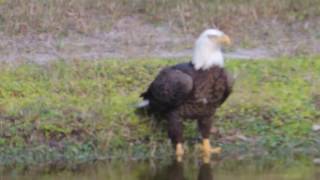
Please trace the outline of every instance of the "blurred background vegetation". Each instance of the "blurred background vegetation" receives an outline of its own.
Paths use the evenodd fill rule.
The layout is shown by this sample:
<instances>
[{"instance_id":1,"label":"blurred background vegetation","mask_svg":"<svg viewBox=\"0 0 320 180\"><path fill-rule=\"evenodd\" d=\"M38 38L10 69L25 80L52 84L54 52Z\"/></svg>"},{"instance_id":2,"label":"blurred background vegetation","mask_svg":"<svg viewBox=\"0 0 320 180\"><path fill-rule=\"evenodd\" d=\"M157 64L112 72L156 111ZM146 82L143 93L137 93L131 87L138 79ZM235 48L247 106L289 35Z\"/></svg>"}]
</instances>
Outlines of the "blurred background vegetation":
<instances>
[{"instance_id":1,"label":"blurred background vegetation","mask_svg":"<svg viewBox=\"0 0 320 180\"><path fill-rule=\"evenodd\" d=\"M320 15L320 1L316 0L306 0L302 1L294 0L270 0L266 1L258 0L236 0L232 1L218 0L137 0L133 1L129 0L56 0L52 1L48 0L2 0L1 5L0 14L1 30L10 34L16 34L28 32L35 33L49 32L56 33L65 33L70 30L85 33L100 31L106 31L118 20L123 17L137 14L142 16L151 23L168 23L174 30L179 31L197 33L208 27L219 27L227 32L242 31L249 25L255 24L266 20L271 21L279 21L288 24L299 22L312 19Z\"/></svg>"},{"instance_id":2,"label":"blurred background vegetation","mask_svg":"<svg viewBox=\"0 0 320 180\"><path fill-rule=\"evenodd\" d=\"M221 29L232 37L234 44L231 49L236 52L243 49L251 49L250 53L258 57L270 57L306 55L317 55L320 50L320 0L314 0L233 0L133 0L52 0L0 0L0 54L6 55L0 59L38 59L77 58L84 59L115 57L132 57L143 56L164 57L189 56L195 37L206 28L215 27ZM19 52L11 52L12 49L19 49Z\"/></svg>"}]
</instances>

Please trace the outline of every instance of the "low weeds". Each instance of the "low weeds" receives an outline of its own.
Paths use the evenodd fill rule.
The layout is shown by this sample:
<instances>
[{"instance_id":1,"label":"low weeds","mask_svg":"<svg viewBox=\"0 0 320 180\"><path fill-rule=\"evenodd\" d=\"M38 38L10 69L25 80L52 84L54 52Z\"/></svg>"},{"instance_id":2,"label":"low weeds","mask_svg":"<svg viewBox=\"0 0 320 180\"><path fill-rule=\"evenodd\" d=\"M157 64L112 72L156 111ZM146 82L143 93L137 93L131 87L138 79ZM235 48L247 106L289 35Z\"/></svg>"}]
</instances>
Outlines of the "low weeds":
<instances>
[{"instance_id":1,"label":"low weeds","mask_svg":"<svg viewBox=\"0 0 320 180\"><path fill-rule=\"evenodd\" d=\"M174 29L178 31L191 32L197 34L205 28L210 27L218 27L228 32L238 32L245 27L266 19L273 20L279 20L284 23L288 24L309 19L319 16L320 1L316 0L306 0L302 1L290 0L284 0L280 1L276 0L263 1L259 0L238 0L234 1L212 0L154 0L150 1L146 0L131 1L127 0L71 0L67 1L59 0L54 1L32 0L0 0L0 30L11 34L42 33L50 33L64 35L75 32L82 33L106 32L122 17L133 15L140 15L145 19L155 24L162 23L167 23Z\"/></svg>"}]
</instances>

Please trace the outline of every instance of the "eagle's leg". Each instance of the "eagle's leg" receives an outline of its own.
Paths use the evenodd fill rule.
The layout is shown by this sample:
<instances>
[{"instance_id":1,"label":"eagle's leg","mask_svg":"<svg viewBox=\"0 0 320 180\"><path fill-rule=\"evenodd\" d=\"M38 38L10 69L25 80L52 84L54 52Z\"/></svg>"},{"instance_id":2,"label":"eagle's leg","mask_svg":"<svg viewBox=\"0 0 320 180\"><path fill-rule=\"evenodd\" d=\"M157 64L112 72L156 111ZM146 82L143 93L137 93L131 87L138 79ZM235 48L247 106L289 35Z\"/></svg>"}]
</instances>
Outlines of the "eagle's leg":
<instances>
[{"instance_id":1,"label":"eagle's leg","mask_svg":"<svg viewBox=\"0 0 320 180\"><path fill-rule=\"evenodd\" d=\"M202 145L201 147L202 151L203 155L202 153L203 160L205 163L209 163L211 156L212 153L216 154L220 154L222 149L219 147L213 148L211 147L209 137L210 137L210 133L212 122L211 118L202 118L198 120L198 122L199 130L201 134L203 139L202 140Z\"/></svg>"},{"instance_id":2,"label":"eagle's leg","mask_svg":"<svg viewBox=\"0 0 320 180\"><path fill-rule=\"evenodd\" d=\"M169 113L168 118L169 123L168 124L168 135L172 142L175 147L175 150L176 158L178 162L182 161L182 158L184 154L183 143L183 135L182 120L178 113L172 112L174 113Z\"/></svg>"}]
</instances>

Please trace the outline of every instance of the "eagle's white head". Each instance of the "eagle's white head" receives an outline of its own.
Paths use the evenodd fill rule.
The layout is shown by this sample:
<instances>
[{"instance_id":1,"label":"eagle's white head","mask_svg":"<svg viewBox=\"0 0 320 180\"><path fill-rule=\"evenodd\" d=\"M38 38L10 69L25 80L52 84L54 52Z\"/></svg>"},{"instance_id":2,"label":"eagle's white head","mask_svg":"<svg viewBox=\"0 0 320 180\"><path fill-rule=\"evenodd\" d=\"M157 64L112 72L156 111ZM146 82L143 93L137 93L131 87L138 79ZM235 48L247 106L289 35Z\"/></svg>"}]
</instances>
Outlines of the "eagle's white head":
<instances>
[{"instance_id":1,"label":"eagle's white head","mask_svg":"<svg viewBox=\"0 0 320 180\"><path fill-rule=\"evenodd\" d=\"M207 29L199 36L195 43L194 52L192 62L196 70L201 70L199 69L205 70L215 65L218 66L223 67L224 63L224 60L221 48L224 45L230 45L231 41L229 37L221 31L217 29Z\"/></svg>"}]
</instances>

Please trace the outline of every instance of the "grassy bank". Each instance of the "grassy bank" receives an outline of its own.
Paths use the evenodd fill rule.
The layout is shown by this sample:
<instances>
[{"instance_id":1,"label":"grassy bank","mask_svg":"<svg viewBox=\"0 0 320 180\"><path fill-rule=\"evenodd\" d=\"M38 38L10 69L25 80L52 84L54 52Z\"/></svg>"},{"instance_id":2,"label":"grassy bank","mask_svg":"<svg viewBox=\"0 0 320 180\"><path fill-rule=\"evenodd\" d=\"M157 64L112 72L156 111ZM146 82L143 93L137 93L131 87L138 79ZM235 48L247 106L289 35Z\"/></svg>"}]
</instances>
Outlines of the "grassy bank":
<instances>
[{"instance_id":1,"label":"grassy bank","mask_svg":"<svg viewBox=\"0 0 320 180\"><path fill-rule=\"evenodd\" d=\"M137 158L169 156L171 148L164 130L149 121L149 117L141 117L135 114L135 105L139 100L139 95L162 67L176 63L172 60L155 59L146 60L119 61L115 60L95 61L74 61L70 62L58 61L43 65L30 63L12 64L0 64L0 163L7 164L15 162L20 163L28 163L47 162L55 160L84 161L89 159L114 157ZM315 132L311 130L312 123L320 123L320 77L320 61L318 57L311 59L282 59L275 61L228 61L225 66L237 76L234 92L228 100L218 112L215 118L218 131L215 143L225 148L224 155L250 153L273 157L282 156L293 157L297 155L319 155L320 143ZM188 144L194 144L197 133L194 123L186 123L185 134ZM189 153L194 152L194 147L190 146Z\"/></svg>"}]
</instances>

